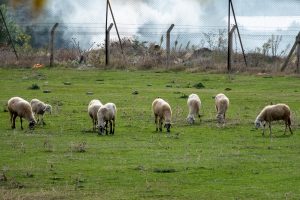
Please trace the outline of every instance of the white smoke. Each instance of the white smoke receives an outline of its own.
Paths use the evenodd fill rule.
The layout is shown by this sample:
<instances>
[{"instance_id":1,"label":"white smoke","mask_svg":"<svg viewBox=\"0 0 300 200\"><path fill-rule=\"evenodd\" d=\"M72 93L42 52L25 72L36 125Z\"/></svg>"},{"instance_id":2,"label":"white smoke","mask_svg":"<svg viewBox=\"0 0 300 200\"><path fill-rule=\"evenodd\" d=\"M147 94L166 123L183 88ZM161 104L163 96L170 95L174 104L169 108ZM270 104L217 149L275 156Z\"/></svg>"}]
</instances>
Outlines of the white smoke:
<instances>
[{"instance_id":1,"label":"white smoke","mask_svg":"<svg viewBox=\"0 0 300 200\"><path fill-rule=\"evenodd\" d=\"M154 0L110 0L114 14L121 36L131 36L136 35L142 38L147 39L159 40L160 35L164 34L171 24L175 24L173 32L177 38L184 33L196 33L200 34L203 32L215 31L219 29L226 29L227 25L228 5L228 0ZM106 0L48 0L46 10L66 24L68 26L73 26L78 28L78 32L82 32L80 36L74 36L81 40L97 42L103 42L104 38L104 33L106 4ZM300 2L297 0L253 0L249 1L239 0L232 0L237 17L238 22L245 31L249 30L253 31L253 20L256 26L278 26L279 28L274 27L274 30L281 29L288 29L298 25L298 21L293 21L293 16L300 16ZM281 20L280 24L272 23L272 25L267 21L261 20L266 18L257 18L257 16L281 16L292 17L287 20ZM64 36L72 38L72 30ZM116 37L114 28L111 36ZM109 23L113 22L109 14ZM89 34L90 31L95 34ZM54 17L53 23L56 22Z\"/></svg>"}]
</instances>

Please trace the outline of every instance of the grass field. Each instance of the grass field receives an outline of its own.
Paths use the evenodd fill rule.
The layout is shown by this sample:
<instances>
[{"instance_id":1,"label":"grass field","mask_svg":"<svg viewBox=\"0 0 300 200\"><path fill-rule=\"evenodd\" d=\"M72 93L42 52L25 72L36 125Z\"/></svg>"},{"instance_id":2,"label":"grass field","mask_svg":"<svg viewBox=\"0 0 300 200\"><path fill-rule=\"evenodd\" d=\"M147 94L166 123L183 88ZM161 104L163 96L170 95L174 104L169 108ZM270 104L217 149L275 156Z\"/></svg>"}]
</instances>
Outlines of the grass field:
<instances>
[{"instance_id":1,"label":"grass field","mask_svg":"<svg viewBox=\"0 0 300 200\"><path fill-rule=\"evenodd\" d=\"M35 71L30 69L0 69L0 104L3 108L0 113L0 199L216 199L300 199L300 138L298 133L300 116L300 78L291 76L276 76L232 75L177 72L153 71L114 71L59 69L44 69ZM5 105L8 99L14 96L20 96L28 100L37 98L53 105L52 115L45 114L46 127L39 126L33 131L27 130L28 122L24 123L25 130L21 131L18 119L16 124L17 128L12 130L9 123L9 114L6 110ZM257 115L263 107L270 103L287 103L292 110L294 135L284 135L284 123L273 123L273 137L269 138L269 131L263 138L261 130L256 130L253 123ZM92 131L92 123L87 113L87 105L92 98L99 98L103 103L114 102L118 109L116 124L115 136L99 136ZM164 131L160 133L155 132L154 118L151 111L151 103L158 95L169 102L173 110L173 124L169 135ZM213 96L222 91L231 99L226 127L218 127L215 120L215 112ZM186 96L191 93L197 93L203 102L202 120L191 126L186 123L187 111ZM36 91L28 88L36 84L41 88ZM203 83L204 88L198 89L192 86ZM42 93L49 89L52 93Z\"/></svg>"}]
</instances>

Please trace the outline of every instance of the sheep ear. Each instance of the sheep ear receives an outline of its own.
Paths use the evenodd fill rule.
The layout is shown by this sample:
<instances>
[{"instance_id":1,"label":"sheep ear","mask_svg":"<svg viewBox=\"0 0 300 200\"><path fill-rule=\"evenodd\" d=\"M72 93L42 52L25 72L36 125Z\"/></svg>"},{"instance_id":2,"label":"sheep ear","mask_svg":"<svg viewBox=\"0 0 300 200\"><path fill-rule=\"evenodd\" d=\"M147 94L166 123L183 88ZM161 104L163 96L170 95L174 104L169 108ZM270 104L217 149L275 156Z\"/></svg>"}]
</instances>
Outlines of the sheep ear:
<instances>
[{"instance_id":1,"label":"sheep ear","mask_svg":"<svg viewBox=\"0 0 300 200\"><path fill-rule=\"evenodd\" d=\"M46 111L47 107L46 107L42 110L45 111Z\"/></svg>"}]
</instances>

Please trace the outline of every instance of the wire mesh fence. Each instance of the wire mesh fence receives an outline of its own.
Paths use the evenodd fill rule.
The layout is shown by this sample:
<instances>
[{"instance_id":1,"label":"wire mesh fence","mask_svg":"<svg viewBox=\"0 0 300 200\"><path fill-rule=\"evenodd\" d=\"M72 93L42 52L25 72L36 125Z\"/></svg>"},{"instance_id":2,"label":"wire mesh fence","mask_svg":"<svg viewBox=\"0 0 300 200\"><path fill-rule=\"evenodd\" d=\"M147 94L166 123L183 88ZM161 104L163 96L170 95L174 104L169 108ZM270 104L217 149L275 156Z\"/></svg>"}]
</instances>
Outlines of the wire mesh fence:
<instances>
[{"instance_id":1,"label":"wire mesh fence","mask_svg":"<svg viewBox=\"0 0 300 200\"><path fill-rule=\"evenodd\" d=\"M105 66L105 2L94 3L104 13L97 10L95 17L77 17L91 11L92 2L88 1L74 4L72 10L74 14L73 18L68 14L64 17L57 18L55 14L61 12L60 8L51 9L41 17L32 21L21 19L15 15L11 15L18 25L30 38L27 46L17 44L18 61L14 55L9 42L1 42L0 50L1 54L1 65L8 66L14 65L31 66L37 63L45 65L49 64L50 51L49 47L50 31L55 23L60 23L55 32L54 53L54 60L56 65L78 66L106 68L125 68L132 67L140 69L147 69L163 67L167 67L174 69L203 70L216 70L225 71L227 64L228 43L227 10L227 1L191 1L183 3L175 0L163 2L154 1L129 1L123 4L118 1L112 2L116 22L110 32L110 66ZM275 0L269 1L256 1L246 3L241 0L235 0L234 4L242 42L245 50L248 66L245 65L239 40L236 30L233 35L233 69L238 70L272 70L277 71L283 63L292 46L299 31L297 27L300 20L299 2L290 0L284 3ZM170 34L170 62L167 66L166 33L171 24L175 25ZM282 10L277 17L269 14L283 8L289 9L286 15ZM296 61L296 56L292 56L289 69L295 69ZM120 33L122 50L115 29L116 25ZM109 15L108 24L112 23L111 15ZM8 7L8 13L14 9ZM256 14L251 13L256 7ZM159 12L162 7L165 12ZM75 9L75 4L80 7Z\"/></svg>"}]
</instances>

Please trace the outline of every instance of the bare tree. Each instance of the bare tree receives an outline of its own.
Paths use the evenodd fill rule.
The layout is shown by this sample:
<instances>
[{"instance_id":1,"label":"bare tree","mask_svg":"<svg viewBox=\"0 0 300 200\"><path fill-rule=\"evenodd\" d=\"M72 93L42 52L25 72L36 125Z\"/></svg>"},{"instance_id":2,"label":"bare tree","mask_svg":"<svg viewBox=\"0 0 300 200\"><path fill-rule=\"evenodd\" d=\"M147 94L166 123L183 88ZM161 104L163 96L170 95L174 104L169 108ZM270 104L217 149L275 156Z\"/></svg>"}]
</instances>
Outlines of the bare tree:
<instances>
[{"instance_id":1,"label":"bare tree","mask_svg":"<svg viewBox=\"0 0 300 200\"><path fill-rule=\"evenodd\" d=\"M272 55L274 57L278 56L278 49L280 44L282 40L282 36L280 35L272 35L271 39L271 43Z\"/></svg>"}]
</instances>

